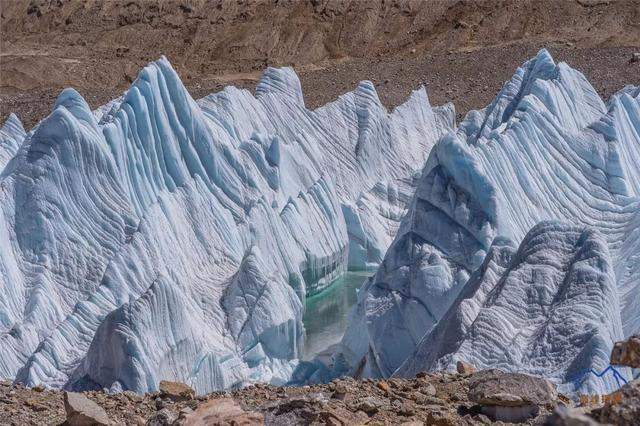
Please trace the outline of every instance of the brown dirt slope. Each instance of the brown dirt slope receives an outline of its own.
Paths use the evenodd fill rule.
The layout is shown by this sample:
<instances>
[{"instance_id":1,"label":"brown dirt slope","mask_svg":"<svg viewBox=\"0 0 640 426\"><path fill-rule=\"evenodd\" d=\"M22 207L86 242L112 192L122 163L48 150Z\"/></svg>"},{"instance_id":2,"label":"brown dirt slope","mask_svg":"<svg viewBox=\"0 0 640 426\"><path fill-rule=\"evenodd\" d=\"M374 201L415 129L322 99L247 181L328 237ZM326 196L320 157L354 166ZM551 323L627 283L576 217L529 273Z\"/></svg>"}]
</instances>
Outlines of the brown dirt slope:
<instances>
[{"instance_id":1,"label":"brown dirt slope","mask_svg":"<svg viewBox=\"0 0 640 426\"><path fill-rule=\"evenodd\" d=\"M360 79L372 79L379 88L383 102L392 107L420 84L426 83L435 104L454 99L460 112L483 106L517 65L541 47L550 47L556 57L586 69L588 76L608 94L624 83L638 83L639 67L628 64L629 55L640 48L640 0L409 0L405 1L317 0L230 0L226 1L182 0L0 0L0 121L15 110L29 127L48 113L58 91L67 86L76 87L94 107L122 93L143 65L163 54L168 57L196 98L230 83L252 88L261 70L268 65L293 65L300 74L308 106L315 107L350 89ZM588 73L590 66L596 68L595 78Z\"/></svg>"}]
</instances>

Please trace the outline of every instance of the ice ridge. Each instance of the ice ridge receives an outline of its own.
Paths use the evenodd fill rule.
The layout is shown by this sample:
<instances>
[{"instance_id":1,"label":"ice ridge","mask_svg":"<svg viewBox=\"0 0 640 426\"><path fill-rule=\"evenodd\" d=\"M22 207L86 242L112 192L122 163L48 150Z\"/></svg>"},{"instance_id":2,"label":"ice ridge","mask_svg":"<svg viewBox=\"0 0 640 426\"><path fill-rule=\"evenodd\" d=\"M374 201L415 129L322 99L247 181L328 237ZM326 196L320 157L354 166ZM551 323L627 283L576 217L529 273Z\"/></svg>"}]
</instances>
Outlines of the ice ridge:
<instances>
[{"instance_id":1,"label":"ice ridge","mask_svg":"<svg viewBox=\"0 0 640 426\"><path fill-rule=\"evenodd\" d=\"M563 63L555 64L545 49L519 69L485 110L470 112L456 130L442 138L431 151L407 213L375 276L363 285L346 334L334 357L334 373L389 377L404 364L435 368L428 360L437 352L433 343L422 343L454 305L460 293L472 287L471 274L480 269L498 240L507 239L522 247L525 236L542 221L557 220L599 235L597 239L606 242L607 250L600 251L601 262L608 262L606 286L600 286L600 299L610 300L606 295L614 287L620 295L607 310L612 311L603 327L599 349L586 354L577 365L601 364L612 336L626 336L638 330L637 299L638 289L638 172L640 139L638 131L640 106L637 88L630 87L614 95L606 105L582 74ZM536 369L523 362L501 363L488 359L475 359L479 367L495 366L514 370L530 368L537 373L564 380L569 372L565 363ZM589 286L592 278L578 274L573 278L577 287ZM579 329L564 343L580 348ZM496 324L497 332L509 336L515 331L503 324ZM545 274L532 276L530 282L544 288ZM527 343L518 353L536 350ZM592 319L585 316L585 323L600 324ZM522 302L512 299L514 307ZM447 342L449 335L439 335Z\"/></svg>"},{"instance_id":2,"label":"ice ridge","mask_svg":"<svg viewBox=\"0 0 640 426\"><path fill-rule=\"evenodd\" d=\"M254 380L284 384L295 370L304 336L302 321L305 296L325 287L348 268L364 268L381 259L410 200L408 193L398 197L395 189L414 175L439 137L453 128L452 108L431 109L424 88L390 114L380 104L371 85L366 102L359 100L358 89L315 111L305 109L298 78L291 69L267 69L255 93L230 87L195 102L167 60L163 58L146 66L124 95L94 112L73 88L62 91L51 114L26 135L15 115L10 117L0 132L3 164L0 223L0 376L26 383L73 389L154 390L162 379L183 381L204 392L235 387ZM360 250L351 250L356 225Z\"/></svg>"}]
</instances>

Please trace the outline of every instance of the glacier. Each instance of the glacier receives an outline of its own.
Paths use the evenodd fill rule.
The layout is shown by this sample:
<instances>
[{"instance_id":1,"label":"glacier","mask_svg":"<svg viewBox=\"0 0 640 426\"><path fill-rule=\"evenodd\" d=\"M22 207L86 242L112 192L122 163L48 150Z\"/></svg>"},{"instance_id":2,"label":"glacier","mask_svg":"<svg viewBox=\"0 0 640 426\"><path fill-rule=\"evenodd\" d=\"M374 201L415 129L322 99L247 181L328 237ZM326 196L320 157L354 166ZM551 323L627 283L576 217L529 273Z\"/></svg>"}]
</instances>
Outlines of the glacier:
<instances>
[{"instance_id":1,"label":"glacier","mask_svg":"<svg viewBox=\"0 0 640 426\"><path fill-rule=\"evenodd\" d=\"M566 392L601 393L616 388L612 379L575 381L573 375L592 368L599 371L606 367L613 342L640 330L640 244L640 179L640 89L629 85L605 103L583 75L564 63L557 64L545 48L516 71L491 104L481 111L470 111L456 129L445 136L432 148L407 212L376 274L361 287L345 336L333 356L333 373L369 377L409 376L425 369L454 368L458 360L471 362L479 368L496 367L510 371L524 371L554 379Z\"/></svg>"},{"instance_id":2,"label":"glacier","mask_svg":"<svg viewBox=\"0 0 640 426\"><path fill-rule=\"evenodd\" d=\"M568 394L577 392L606 393L616 388L616 378L608 374L601 379L585 371L603 371L608 367L611 350L615 342L622 339L619 298L606 241L597 230L554 221L537 224L525 237L519 248L507 239L495 239L481 267L477 269L449 310L419 344L415 354L408 358L394 374L403 376L412 375L425 369L446 369L460 360L503 370L513 370L554 379L563 385L562 390Z\"/></svg>"},{"instance_id":3,"label":"glacier","mask_svg":"<svg viewBox=\"0 0 640 426\"><path fill-rule=\"evenodd\" d=\"M52 113L27 133L14 114L0 127L0 376L28 384L79 390L93 389L154 391L160 380L177 380L193 386L199 393L235 388L251 382L302 383L347 374L358 377L410 376L424 370L453 369L460 359L481 368L497 368L549 377L567 393L605 393L615 389L616 380L581 375L585 371L605 369L613 343L640 330L640 87L625 86L605 103L580 72L558 62L544 49L520 67L485 109L471 112L457 125L453 104L433 108L423 87L390 112L381 104L373 84L367 80L329 104L311 111L305 105L300 80L291 68L266 68L254 93L231 87L194 101L165 57L146 66L124 95L92 111L79 93L67 88L58 96ZM299 361L306 334L302 323L306 298L322 291L348 270L375 270L358 292L345 334L328 365L325 360Z\"/></svg>"},{"instance_id":4,"label":"glacier","mask_svg":"<svg viewBox=\"0 0 640 426\"><path fill-rule=\"evenodd\" d=\"M146 66L123 96L93 111L74 89L65 89L57 99L52 113L27 134L15 115L10 117L0 131L2 179L0 228L0 376L30 385L84 389L131 390L141 392L156 390L160 379L187 382L200 393L237 387L252 381L285 384L295 371L304 337L302 321L305 297L323 289L347 269L374 269L382 260L409 205L423 165L433 145L455 127L453 105L431 108L424 88L414 91L404 104L389 112L381 105L372 83L365 81L335 101L313 111L305 107L299 79L291 68L266 69L254 93L233 87L194 101L167 60L163 58Z\"/></svg>"}]
</instances>

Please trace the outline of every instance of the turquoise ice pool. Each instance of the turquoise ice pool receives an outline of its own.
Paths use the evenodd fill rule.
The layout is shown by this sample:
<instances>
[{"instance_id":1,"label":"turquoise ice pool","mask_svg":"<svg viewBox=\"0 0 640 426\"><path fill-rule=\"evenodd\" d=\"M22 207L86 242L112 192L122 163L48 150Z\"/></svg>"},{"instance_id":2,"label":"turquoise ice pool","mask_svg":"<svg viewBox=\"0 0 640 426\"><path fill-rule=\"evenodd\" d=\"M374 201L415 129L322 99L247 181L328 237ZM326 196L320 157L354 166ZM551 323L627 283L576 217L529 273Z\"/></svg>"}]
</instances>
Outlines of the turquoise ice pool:
<instances>
[{"instance_id":1,"label":"turquoise ice pool","mask_svg":"<svg viewBox=\"0 0 640 426\"><path fill-rule=\"evenodd\" d=\"M322 292L306 299L306 310L303 320L306 331L306 337L303 355L303 360L310 360L329 347L339 342L345 331L347 324L347 316L352 306L356 303L357 297L356 291L361 285L373 272L367 271L360 272L348 272L343 275Z\"/></svg>"}]
</instances>

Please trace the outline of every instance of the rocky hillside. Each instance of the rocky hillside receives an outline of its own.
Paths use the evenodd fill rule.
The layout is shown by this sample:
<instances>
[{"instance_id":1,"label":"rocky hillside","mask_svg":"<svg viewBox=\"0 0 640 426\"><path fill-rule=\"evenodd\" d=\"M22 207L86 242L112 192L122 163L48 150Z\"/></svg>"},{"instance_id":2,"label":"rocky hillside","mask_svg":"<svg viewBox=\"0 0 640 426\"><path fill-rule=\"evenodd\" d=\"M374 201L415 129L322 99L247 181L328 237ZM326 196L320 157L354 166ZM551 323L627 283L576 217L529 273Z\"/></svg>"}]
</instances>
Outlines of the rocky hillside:
<instances>
[{"instance_id":1,"label":"rocky hillside","mask_svg":"<svg viewBox=\"0 0 640 426\"><path fill-rule=\"evenodd\" d=\"M640 3L636 0L442 0L431 2L412 0L363 2L356 0L254 0L250 1L156 0L97 1L65 0L15 0L1 3L0 39L2 44L0 91L0 122L13 110L29 128L47 114L62 87L75 87L96 107L119 95L128 86L142 66L164 54L174 64L194 97L201 97L230 83L253 88L261 70L270 65L293 65L301 76L308 107L317 107L349 90L363 79L373 80L386 106L395 106L420 84L426 84L435 105L454 100L459 111L483 107L499 89L510 71L542 47L552 48L554 56L584 70L605 98L626 84L638 84L638 67L628 62L640 46Z\"/></svg>"}]
</instances>

